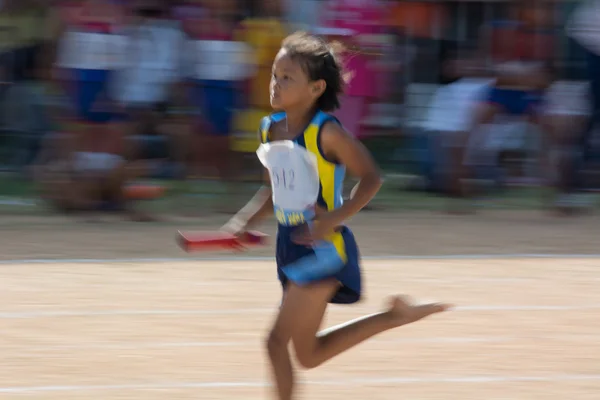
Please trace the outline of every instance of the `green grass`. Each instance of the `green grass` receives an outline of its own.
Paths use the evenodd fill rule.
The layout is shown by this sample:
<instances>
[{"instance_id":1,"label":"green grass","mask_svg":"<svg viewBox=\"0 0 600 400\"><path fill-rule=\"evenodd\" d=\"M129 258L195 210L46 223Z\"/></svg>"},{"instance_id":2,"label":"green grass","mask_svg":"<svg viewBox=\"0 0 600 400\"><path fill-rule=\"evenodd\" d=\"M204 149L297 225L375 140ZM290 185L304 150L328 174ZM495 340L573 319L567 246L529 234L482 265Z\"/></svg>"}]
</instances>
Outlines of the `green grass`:
<instances>
[{"instance_id":1,"label":"green grass","mask_svg":"<svg viewBox=\"0 0 600 400\"><path fill-rule=\"evenodd\" d=\"M215 205L223 202L223 196L226 192L225 185L217 181L154 181L167 187L166 194L163 198L147 202L142 207L155 212L172 212L196 214L199 210L210 209ZM445 209L448 204L448 198L421 192L404 190L405 180L401 177L396 176L387 180L372 204L376 209L383 209L399 212L408 212L417 210L430 211L439 211ZM14 214L48 212L48 208L40 202L36 203L37 195L33 184L18 177L9 175L0 176L0 212ZM528 210L540 209L544 204L544 200L548 194L548 189L534 188L511 188L500 193L493 194L487 198L475 201L479 206L497 209ZM233 195L228 201L235 208L243 206L259 187L259 183L239 183L234 186ZM598 196L595 202L598 206Z\"/></svg>"},{"instance_id":2,"label":"green grass","mask_svg":"<svg viewBox=\"0 0 600 400\"><path fill-rule=\"evenodd\" d=\"M19 176L12 174L5 174L0 176L0 197L19 197L30 198L35 195L35 189L33 183L27 181L23 179Z\"/></svg>"}]
</instances>

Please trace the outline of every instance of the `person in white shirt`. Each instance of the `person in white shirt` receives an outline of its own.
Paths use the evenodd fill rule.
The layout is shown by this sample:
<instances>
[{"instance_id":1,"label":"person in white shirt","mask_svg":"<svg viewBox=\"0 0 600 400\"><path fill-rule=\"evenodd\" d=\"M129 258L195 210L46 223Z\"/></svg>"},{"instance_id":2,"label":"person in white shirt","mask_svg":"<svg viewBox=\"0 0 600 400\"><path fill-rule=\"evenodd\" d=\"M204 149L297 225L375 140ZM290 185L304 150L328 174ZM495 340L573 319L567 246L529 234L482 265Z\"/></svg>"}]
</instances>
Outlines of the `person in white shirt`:
<instances>
[{"instance_id":1,"label":"person in white shirt","mask_svg":"<svg viewBox=\"0 0 600 400\"><path fill-rule=\"evenodd\" d=\"M119 96L121 92L115 82L124 65L127 43L127 39L121 29L122 9L105 0L88 0L74 10L72 20L67 20L67 27L59 42L55 66L56 75L67 90L66 114L86 124L85 129L75 129L71 132L49 136L44 144L41 153L49 156L39 156L35 169L47 173L36 173L37 181L57 208L64 211L76 211L84 213L95 213L101 211L114 211L125 212L130 218L140 221L152 220L150 216L134 208L125 194L126 184L148 173L148 165L143 161L131 162L122 154L120 123L124 113Z\"/></svg>"},{"instance_id":2,"label":"person in white shirt","mask_svg":"<svg viewBox=\"0 0 600 400\"><path fill-rule=\"evenodd\" d=\"M235 191L235 155L231 147L231 138L234 128L234 112L244 107L244 90L249 78L253 77L255 69L253 49L240 38L240 27L236 17L238 11L235 2L219 0L212 2L207 2L205 7L186 14L184 20L188 37L186 48L187 61L186 70L189 86L189 98L195 117L192 124L196 171L200 175L209 170L216 172L221 182L225 183L223 196L215 196L214 211L229 213L234 209L231 200Z\"/></svg>"},{"instance_id":3,"label":"person in white shirt","mask_svg":"<svg viewBox=\"0 0 600 400\"><path fill-rule=\"evenodd\" d=\"M464 197L464 186L461 181L462 177L473 175L466 169L481 161L472 160L472 155L484 147L485 136L478 136L476 141L469 142L469 132L473 123L477 106L481 99L494 84L494 80L481 75L476 61L472 60L467 53L461 59L453 57L444 63L444 75L450 78L451 82L439 88L433 97L426 120L423 127L432 135L436 135L436 141L442 149L443 158L447 161L444 164L445 188L447 193L452 197ZM448 211L456 211L453 207Z\"/></svg>"},{"instance_id":4,"label":"person in white shirt","mask_svg":"<svg viewBox=\"0 0 600 400\"><path fill-rule=\"evenodd\" d=\"M180 116L175 113L174 107L178 92L182 90L182 51L185 44L185 37L179 22L168 18L165 10L159 3L144 1L137 4L134 21L123 29L123 34L126 39L127 56L123 65L113 82L115 95L128 114L129 130L130 157L137 159L163 159L170 158L183 168L186 162L189 133L182 125Z\"/></svg>"}]
</instances>

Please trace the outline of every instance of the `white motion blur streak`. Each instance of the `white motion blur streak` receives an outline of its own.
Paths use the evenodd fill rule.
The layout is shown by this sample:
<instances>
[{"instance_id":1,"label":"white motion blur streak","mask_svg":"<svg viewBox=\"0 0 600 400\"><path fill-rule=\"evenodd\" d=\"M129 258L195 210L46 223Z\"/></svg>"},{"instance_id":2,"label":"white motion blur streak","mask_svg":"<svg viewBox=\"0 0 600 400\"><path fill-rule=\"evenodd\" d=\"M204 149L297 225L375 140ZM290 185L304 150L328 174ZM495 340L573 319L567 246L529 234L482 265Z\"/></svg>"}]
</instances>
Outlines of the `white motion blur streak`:
<instances>
[{"instance_id":1,"label":"white motion blur streak","mask_svg":"<svg viewBox=\"0 0 600 400\"><path fill-rule=\"evenodd\" d=\"M568 22L566 28L567 34L590 51L596 54L600 55L600 0L591 0L583 2L575 11Z\"/></svg>"},{"instance_id":2,"label":"white motion blur streak","mask_svg":"<svg viewBox=\"0 0 600 400\"><path fill-rule=\"evenodd\" d=\"M98 70L111 70L116 69L122 66L126 43L125 36L113 33L88 32L75 30L67 30L59 42L57 62L57 66L64 68Z\"/></svg>"},{"instance_id":3,"label":"white motion blur streak","mask_svg":"<svg viewBox=\"0 0 600 400\"><path fill-rule=\"evenodd\" d=\"M190 40L188 47L188 51L191 58L193 78L204 80L237 81L246 79L254 75L255 71L255 62L253 49L245 43L236 41L208 40Z\"/></svg>"}]
</instances>

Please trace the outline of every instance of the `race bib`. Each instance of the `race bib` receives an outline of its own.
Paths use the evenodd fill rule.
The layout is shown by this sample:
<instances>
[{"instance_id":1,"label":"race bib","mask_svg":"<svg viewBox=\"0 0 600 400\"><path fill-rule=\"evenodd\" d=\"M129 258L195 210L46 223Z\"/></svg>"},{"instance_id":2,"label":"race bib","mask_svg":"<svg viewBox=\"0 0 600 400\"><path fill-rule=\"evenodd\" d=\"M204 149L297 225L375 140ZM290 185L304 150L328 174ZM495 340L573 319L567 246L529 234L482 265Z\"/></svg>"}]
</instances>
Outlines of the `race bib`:
<instances>
[{"instance_id":1,"label":"race bib","mask_svg":"<svg viewBox=\"0 0 600 400\"><path fill-rule=\"evenodd\" d=\"M317 165L315 156L302 147L290 141L279 141L272 143L262 144L257 151L259 159L269 171L273 195L273 202L275 206L287 210L303 210L313 207L317 200L320 184Z\"/></svg>"}]
</instances>

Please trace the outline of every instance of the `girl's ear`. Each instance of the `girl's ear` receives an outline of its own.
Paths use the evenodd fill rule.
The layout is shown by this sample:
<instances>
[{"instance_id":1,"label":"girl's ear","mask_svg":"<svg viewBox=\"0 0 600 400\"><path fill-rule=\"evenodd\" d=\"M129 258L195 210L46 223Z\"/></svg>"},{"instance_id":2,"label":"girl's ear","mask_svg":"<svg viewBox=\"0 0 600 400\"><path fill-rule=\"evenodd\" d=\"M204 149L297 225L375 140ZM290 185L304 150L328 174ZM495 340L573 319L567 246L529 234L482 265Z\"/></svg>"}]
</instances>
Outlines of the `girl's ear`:
<instances>
[{"instance_id":1,"label":"girl's ear","mask_svg":"<svg viewBox=\"0 0 600 400\"><path fill-rule=\"evenodd\" d=\"M313 94L317 97L321 96L324 92L326 88L326 82L322 79L321 79L312 83L312 88L311 90Z\"/></svg>"}]
</instances>

